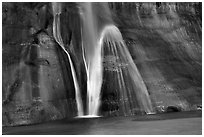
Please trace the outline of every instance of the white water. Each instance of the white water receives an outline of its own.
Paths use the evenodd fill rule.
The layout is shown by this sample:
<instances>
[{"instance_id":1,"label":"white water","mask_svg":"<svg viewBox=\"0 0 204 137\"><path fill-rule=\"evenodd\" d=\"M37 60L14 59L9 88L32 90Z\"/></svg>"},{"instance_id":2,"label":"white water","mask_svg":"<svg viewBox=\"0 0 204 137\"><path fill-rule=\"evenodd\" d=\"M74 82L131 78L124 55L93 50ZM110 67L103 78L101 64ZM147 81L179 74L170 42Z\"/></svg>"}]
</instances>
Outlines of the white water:
<instances>
[{"instance_id":1,"label":"white water","mask_svg":"<svg viewBox=\"0 0 204 137\"><path fill-rule=\"evenodd\" d=\"M82 116L78 116L74 118L100 118L102 116L92 115L84 115Z\"/></svg>"},{"instance_id":2,"label":"white water","mask_svg":"<svg viewBox=\"0 0 204 137\"><path fill-rule=\"evenodd\" d=\"M118 28L114 25L106 25L101 31L99 28L96 16L93 11L91 3L82 3L81 5L84 10L80 13L83 21L81 32L82 38L82 53L87 75L87 115L84 115L83 111L83 107L81 99L80 91L77 80L76 75L72 61L68 52L65 50L60 31L60 19L61 7L59 3L53 3L53 12L54 16L53 29L55 39L63 50L67 55L70 62L71 70L74 82L75 90L76 94L76 98L78 113L78 118L82 118L99 117L99 109L101 102L100 96L103 79L103 55L102 51L106 48L110 52L111 56L114 56L119 62L116 81L118 82L119 92L120 97L123 101L119 103L122 107L123 111L125 115L132 113L128 111L138 108L135 100L137 100L141 108L147 113L153 113L152 105L147 89L141 76L124 42L121 34ZM131 96L131 95L137 96L135 98Z\"/></svg>"},{"instance_id":3,"label":"white water","mask_svg":"<svg viewBox=\"0 0 204 137\"><path fill-rule=\"evenodd\" d=\"M117 78L119 88L120 96L120 97L124 100L120 103L123 104L123 110L126 116L126 113L133 113L129 111L137 108L136 104L133 100L137 99L138 102L140 107L148 114L152 114L153 110L150 97L149 96L146 86L130 54L124 42L121 34L118 28L114 25L108 25L106 26L105 26L101 33L100 40L102 47L108 49L106 52L117 59L119 60L116 63L118 67ZM132 96L136 94L136 99ZM127 99L129 101L124 101Z\"/></svg>"},{"instance_id":4,"label":"white water","mask_svg":"<svg viewBox=\"0 0 204 137\"><path fill-rule=\"evenodd\" d=\"M92 9L92 4L90 3L83 3L82 7L83 5L84 10L82 16L83 22L82 39L83 37L82 43L83 43L82 47L83 51L83 55L86 68L87 80L87 98L88 112L87 112L89 116L97 116L99 111L100 103L100 93L102 84L103 76L102 56L101 45L99 42L98 37L98 27L95 20Z\"/></svg>"},{"instance_id":5,"label":"white water","mask_svg":"<svg viewBox=\"0 0 204 137\"><path fill-rule=\"evenodd\" d=\"M60 46L67 55L71 68L71 71L74 83L76 99L78 114L78 116L83 116L84 112L83 114L83 107L81 97L81 95L77 79L76 74L71 58L69 54L64 47L64 45L63 41L61 37L60 26L60 21L61 7L60 3L55 3L57 2L53 3L52 2L53 12L54 19L53 24L53 34L55 39Z\"/></svg>"},{"instance_id":6,"label":"white water","mask_svg":"<svg viewBox=\"0 0 204 137\"><path fill-rule=\"evenodd\" d=\"M82 32L82 46L83 56L86 68L87 74L87 93L88 115L94 116L98 116L99 112L99 109L101 101L100 96L101 92L101 88L103 80L103 52L104 48L108 48L110 53L117 58L120 62L116 80L118 81L119 92L122 102L121 102L124 113L128 115L129 111L132 110L137 109L137 105L135 100L137 100L139 104L140 108L141 108L147 113L153 113L153 110L150 98L145 84L124 42L121 34L119 30L115 25L111 24L104 26L102 30L99 28L102 26L98 26L97 18L95 12L92 8L93 8L91 3L83 3L82 5L83 11L81 15L83 21ZM131 97L134 93L135 97ZM127 69L122 69L125 67Z\"/></svg>"}]
</instances>

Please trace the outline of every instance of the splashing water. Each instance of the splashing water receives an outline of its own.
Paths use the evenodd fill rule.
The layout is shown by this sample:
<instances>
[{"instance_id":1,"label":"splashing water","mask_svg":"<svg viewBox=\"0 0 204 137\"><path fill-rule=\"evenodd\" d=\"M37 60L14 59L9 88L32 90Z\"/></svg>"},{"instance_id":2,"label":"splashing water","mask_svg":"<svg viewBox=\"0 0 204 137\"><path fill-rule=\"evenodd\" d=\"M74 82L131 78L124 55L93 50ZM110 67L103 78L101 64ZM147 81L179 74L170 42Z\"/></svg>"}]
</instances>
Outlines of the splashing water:
<instances>
[{"instance_id":1,"label":"splashing water","mask_svg":"<svg viewBox=\"0 0 204 137\"><path fill-rule=\"evenodd\" d=\"M74 118L99 118L103 116L93 115L84 115L82 116L78 116Z\"/></svg>"},{"instance_id":2,"label":"splashing water","mask_svg":"<svg viewBox=\"0 0 204 137\"><path fill-rule=\"evenodd\" d=\"M130 115L134 113L133 110L137 109L137 104L144 111L148 114L154 113L153 112L153 110L150 98L147 89L141 76L124 42L121 34L119 30L116 26L112 25L109 25L105 26L101 33L100 42L101 47L103 47L105 57L114 57L114 60L112 60L117 71L116 72L117 77L116 78L119 89L118 89L120 96L121 100L120 104L125 115ZM136 97L137 101L136 103L135 99Z\"/></svg>"},{"instance_id":3,"label":"splashing water","mask_svg":"<svg viewBox=\"0 0 204 137\"><path fill-rule=\"evenodd\" d=\"M83 107L81 97L81 95L77 79L76 74L71 58L69 54L66 50L64 46L64 45L63 41L61 37L60 26L60 20L61 8L61 4L56 2L54 2L53 4L52 2L53 14L54 18L53 25L53 34L55 39L65 53L66 53L69 60L69 62L71 67L71 71L73 78L75 90L76 99L78 114L78 116L82 116L83 114Z\"/></svg>"}]
</instances>

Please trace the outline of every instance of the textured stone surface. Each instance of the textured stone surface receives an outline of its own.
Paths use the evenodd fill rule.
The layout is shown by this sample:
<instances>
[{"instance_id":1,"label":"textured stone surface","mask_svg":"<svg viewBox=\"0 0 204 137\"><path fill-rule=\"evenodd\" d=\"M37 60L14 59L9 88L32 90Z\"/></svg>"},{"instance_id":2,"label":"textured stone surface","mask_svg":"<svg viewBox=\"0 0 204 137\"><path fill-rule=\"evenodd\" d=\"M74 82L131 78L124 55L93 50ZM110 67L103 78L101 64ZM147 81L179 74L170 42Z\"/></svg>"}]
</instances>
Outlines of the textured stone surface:
<instances>
[{"instance_id":1,"label":"textured stone surface","mask_svg":"<svg viewBox=\"0 0 204 137\"><path fill-rule=\"evenodd\" d=\"M133 4L123 3L113 3L112 7L116 18L114 18L118 25L123 35L125 41L138 68L147 87L156 110L161 112L161 107L165 108L169 106L175 106L179 107L183 110L193 110L198 108L196 106L201 104L202 100L202 86L201 82L202 74L202 55L201 32L202 34L201 25L201 19L200 12L198 12L199 3L184 3L180 4L170 3L162 3L159 7L154 3L137 3ZM121 10L123 12L117 12Z\"/></svg>"},{"instance_id":2,"label":"textured stone surface","mask_svg":"<svg viewBox=\"0 0 204 137\"><path fill-rule=\"evenodd\" d=\"M202 30L201 23L202 19L201 8L202 3L108 3L114 22L121 32L125 42L138 69L146 85L152 101L154 108L157 112L163 112L170 106L174 106L179 108L183 111L194 110L201 105L202 99ZM66 56L55 42L52 35L52 23L53 19L52 14L51 3L2 3L2 60L2 75L3 125L21 125L41 122L68 117L76 116L76 107L74 87L69 64ZM64 3L61 18L61 32L63 41L67 50L70 54L77 72L77 76L82 94L84 109L86 109L86 75L81 52L81 21L78 8L76 3ZM102 97L101 114L105 116L114 116L123 115L120 106L121 102L128 102L127 98L121 99L116 89L118 85L113 82L113 78L117 72L117 68L126 66L117 61L117 58L111 57L104 57L104 78L102 90ZM101 11L97 11L99 24L107 23L111 17L106 18ZM130 110L132 114L143 114L144 112L139 108L136 110ZM94 8L101 8L99 4Z\"/></svg>"}]
</instances>

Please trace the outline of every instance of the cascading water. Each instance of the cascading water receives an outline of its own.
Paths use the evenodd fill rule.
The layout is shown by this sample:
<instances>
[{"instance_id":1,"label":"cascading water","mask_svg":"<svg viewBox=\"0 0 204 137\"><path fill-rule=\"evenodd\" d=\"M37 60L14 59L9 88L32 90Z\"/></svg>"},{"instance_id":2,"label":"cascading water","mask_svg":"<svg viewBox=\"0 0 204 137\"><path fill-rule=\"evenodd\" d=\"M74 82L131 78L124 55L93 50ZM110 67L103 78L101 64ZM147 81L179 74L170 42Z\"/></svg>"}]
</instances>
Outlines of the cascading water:
<instances>
[{"instance_id":1,"label":"cascading water","mask_svg":"<svg viewBox=\"0 0 204 137\"><path fill-rule=\"evenodd\" d=\"M129 3L103 3L99 2L87 3L22 3L14 3L6 2L2 4L2 122L2 126L14 126L32 124L48 121L72 117L73 115L85 118L92 118L100 115L107 116L127 116L154 112L154 110L160 113L172 111L193 111L202 109L202 80L201 76L202 72L201 65L202 67L202 3ZM83 131L91 128L85 127ZM151 104L152 98L153 109Z\"/></svg>"},{"instance_id":2,"label":"cascading water","mask_svg":"<svg viewBox=\"0 0 204 137\"><path fill-rule=\"evenodd\" d=\"M104 51L104 57L111 57L115 60L111 60L111 64L109 62L108 67L113 66L115 67L116 71L116 77L117 83L119 87L118 89L121 100L120 104L121 108L124 113L124 115L130 115L134 114L134 110L137 109L137 104L138 102L139 107L148 114L154 113L153 110L150 97L149 96L147 89L141 76L124 42L121 34L118 28L114 25L109 25L105 26L101 33L100 40L100 46L101 44ZM137 102L135 101L136 98Z\"/></svg>"},{"instance_id":3,"label":"cascading water","mask_svg":"<svg viewBox=\"0 0 204 137\"><path fill-rule=\"evenodd\" d=\"M67 55L67 57L68 57L71 68L71 70L73 78L75 90L76 98L77 108L78 112L78 116L82 116L83 114L83 107L82 103L80 90L77 79L76 74L71 58L69 54L64 47L64 45L63 41L61 37L60 26L60 20L61 8L61 4L59 3L52 3L53 13L54 18L53 25L53 34L55 39L59 45Z\"/></svg>"},{"instance_id":4,"label":"cascading water","mask_svg":"<svg viewBox=\"0 0 204 137\"><path fill-rule=\"evenodd\" d=\"M120 104L121 108L125 115L129 115L129 111L136 109L138 104L143 109L146 113L152 113L153 111L150 98L147 90L143 80L134 62L124 42L121 34L119 30L116 26L112 25L105 25L102 30L98 24L96 17L92 9L93 8L91 3L85 3L81 4L84 10L80 13L82 18L83 24L81 31L82 39L82 51L87 77L87 115L84 115L82 102L79 88L75 72L72 61L68 52L65 50L63 42L60 31L60 21L61 7L60 3L53 3L53 13L54 17L53 28L53 34L55 39L63 50L67 55L70 62L71 70L74 82L78 112L78 117L98 117L99 113L99 109L101 102L101 97L100 97L103 80L103 56L102 51L105 50L106 54L110 54L110 56L114 56L118 62L114 64L118 63L117 76L117 80L119 88L119 92L121 100ZM138 103L136 105L135 96Z\"/></svg>"},{"instance_id":5,"label":"cascading water","mask_svg":"<svg viewBox=\"0 0 204 137\"><path fill-rule=\"evenodd\" d=\"M95 13L93 9L92 3L83 3L81 5L83 9L81 15L83 23L82 30L82 46L83 56L85 64L87 75L87 102L88 108L87 117L94 117L99 115L99 109L101 102L101 89L103 81L103 56L102 51L107 49L105 54L109 53L116 57L120 61L119 70L117 74L117 78L119 89L120 94L122 101L120 106L122 106L122 110L126 115L128 112L137 108L137 102L141 108L147 113L152 113L153 111L151 101L147 89L141 76L135 65L131 56L124 42L121 34L119 30L116 26L112 25L108 25L105 23L100 26ZM112 22L107 24L113 24ZM132 96L136 96L136 98L132 97ZM129 85L126 83L131 83ZM139 102L133 100L135 99ZM125 69L121 68L125 67Z\"/></svg>"},{"instance_id":6,"label":"cascading water","mask_svg":"<svg viewBox=\"0 0 204 137\"><path fill-rule=\"evenodd\" d=\"M87 80L87 95L88 113L87 111L88 116L93 117L97 116L98 114L100 103L100 94L102 83L103 77L102 79L103 69L102 65L101 44L99 43L98 36L98 30L96 22L93 13L92 8L92 4L90 3L83 3L83 5L85 12L82 13L83 23L83 32L82 30L83 36L83 44L82 48L83 50L84 60L86 68Z\"/></svg>"}]
</instances>

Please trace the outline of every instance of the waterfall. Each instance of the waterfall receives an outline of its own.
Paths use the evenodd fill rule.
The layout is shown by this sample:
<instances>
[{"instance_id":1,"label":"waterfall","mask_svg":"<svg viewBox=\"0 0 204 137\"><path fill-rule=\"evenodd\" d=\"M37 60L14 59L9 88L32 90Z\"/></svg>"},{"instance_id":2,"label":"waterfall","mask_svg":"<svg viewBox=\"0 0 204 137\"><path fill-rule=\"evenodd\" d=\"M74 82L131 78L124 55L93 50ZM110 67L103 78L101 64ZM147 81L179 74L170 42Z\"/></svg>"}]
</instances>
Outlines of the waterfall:
<instances>
[{"instance_id":1,"label":"waterfall","mask_svg":"<svg viewBox=\"0 0 204 137\"><path fill-rule=\"evenodd\" d=\"M103 73L102 60L102 55L101 46L98 39L98 33L96 21L93 14L92 8L92 4L90 3L83 3L83 7L85 12L84 11L82 15L83 23L83 28L82 32L83 38L82 42L83 56L86 68L87 80L87 104L88 110L87 114L90 116L97 116L98 114L100 103L100 94L102 83L103 77L102 79Z\"/></svg>"},{"instance_id":2,"label":"waterfall","mask_svg":"<svg viewBox=\"0 0 204 137\"><path fill-rule=\"evenodd\" d=\"M73 64L73 63L69 54L66 50L64 46L64 44L61 36L60 27L60 20L61 8L61 4L56 2L54 2L53 4L52 2L53 14L54 18L53 25L53 34L56 41L62 49L66 54L68 58L71 68L71 71L74 83L75 91L76 100L78 113L78 116L82 116L83 114L83 107L82 103L80 90L77 79L75 70Z\"/></svg>"},{"instance_id":3,"label":"waterfall","mask_svg":"<svg viewBox=\"0 0 204 137\"><path fill-rule=\"evenodd\" d=\"M120 96L121 102L120 100L121 111L126 115L134 114L134 112L138 106L147 113L153 113L153 110L150 97L145 84L124 42L123 41L122 35L118 28L112 23L107 23L100 26L95 13L93 9L92 3L81 3L82 10L84 11L80 12L83 23L81 27L82 45L82 55L85 66L87 77L87 112L84 112L88 115L84 115L83 111L83 107L79 87L77 82L76 73L71 59L69 53L65 50L63 42L60 31L60 20L61 8L60 3L53 3L53 11L54 15L53 30L54 37L60 46L67 55L70 63L72 75L73 77L76 95L76 99L79 117L95 117L99 115L99 110L101 102L101 89L103 81L103 59L105 54L109 54L110 56L115 57L114 65L117 69L117 76L114 80L118 82L118 93ZM106 53L102 53L104 49Z\"/></svg>"},{"instance_id":4,"label":"waterfall","mask_svg":"<svg viewBox=\"0 0 204 137\"><path fill-rule=\"evenodd\" d=\"M80 13L82 18L83 23L82 30L82 44L83 58L85 63L87 74L87 95L88 115L95 116L99 115L99 109L101 102L101 90L103 79L103 60L105 52L109 52L113 56L114 56L119 60L118 67L117 78L111 80L117 80L119 89L118 90L121 99L120 106L122 106L122 111L127 115L135 113L130 111L135 111L139 105L141 109L147 113L153 113L153 110L150 97L145 84L124 42L121 34L119 30L112 22L104 23L98 22L97 17L99 16L93 8L92 3L84 3L81 4L83 11ZM101 26L98 24L102 24Z\"/></svg>"},{"instance_id":5,"label":"waterfall","mask_svg":"<svg viewBox=\"0 0 204 137\"><path fill-rule=\"evenodd\" d=\"M119 29L114 25L109 25L105 26L101 33L100 38L100 42L104 51L106 57L111 57L116 59L112 60L107 60L107 62L109 61L108 67L113 66L116 68L116 72L117 78L116 76L117 83L119 88L118 89L120 96L121 100L120 105L122 106L122 110L124 113L124 115L130 115L134 114L133 110L137 109L137 103L139 104L140 108L146 112L148 114L154 113L153 110L151 100L145 84L128 50L126 45L123 40L122 35ZM113 77L112 80L114 79L115 80Z\"/></svg>"}]
</instances>

